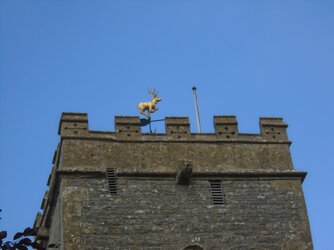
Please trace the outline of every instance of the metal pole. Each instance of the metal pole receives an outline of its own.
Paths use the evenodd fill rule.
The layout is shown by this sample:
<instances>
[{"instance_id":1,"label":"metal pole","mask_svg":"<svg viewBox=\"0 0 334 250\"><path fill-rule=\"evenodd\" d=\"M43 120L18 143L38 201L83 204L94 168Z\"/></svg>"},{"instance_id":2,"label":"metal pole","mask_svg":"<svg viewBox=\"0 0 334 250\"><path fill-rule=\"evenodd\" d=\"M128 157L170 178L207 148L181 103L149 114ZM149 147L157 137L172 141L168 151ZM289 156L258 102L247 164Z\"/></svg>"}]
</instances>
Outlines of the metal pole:
<instances>
[{"instance_id":1,"label":"metal pole","mask_svg":"<svg viewBox=\"0 0 334 250\"><path fill-rule=\"evenodd\" d=\"M149 128L151 134L152 132L151 121L151 117L148 118L149 122Z\"/></svg>"},{"instance_id":2,"label":"metal pole","mask_svg":"<svg viewBox=\"0 0 334 250\"><path fill-rule=\"evenodd\" d=\"M196 115L197 122L198 132L201 133L201 127L199 113L198 104L197 99L196 88L195 86L191 89L193 90L194 98L195 105Z\"/></svg>"}]
</instances>

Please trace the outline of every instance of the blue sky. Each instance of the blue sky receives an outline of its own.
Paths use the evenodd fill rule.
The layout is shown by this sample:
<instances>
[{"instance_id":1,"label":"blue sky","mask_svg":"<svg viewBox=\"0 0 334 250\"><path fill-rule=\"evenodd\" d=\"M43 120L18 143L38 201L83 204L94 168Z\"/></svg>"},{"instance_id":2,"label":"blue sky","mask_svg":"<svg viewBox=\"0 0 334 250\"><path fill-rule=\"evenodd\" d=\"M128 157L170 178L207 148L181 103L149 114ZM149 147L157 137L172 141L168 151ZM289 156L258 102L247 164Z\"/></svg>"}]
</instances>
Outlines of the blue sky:
<instances>
[{"instance_id":1,"label":"blue sky","mask_svg":"<svg viewBox=\"0 0 334 250\"><path fill-rule=\"evenodd\" d=\"M150 86L156 87L163 99L154 118L174 115L189 116L192 124L192 131L196 133L196 123L191 86L197 85L203 132L213 132L212 119L214 115L233 114L237 116L240 132L259 133L258 120L260 116L282 116L289 125L288 134L293 143L291 149L295 169L307 171L308 175L303 185L315 249L330 249L334 223L333 177L334 79L334 1L264 1L144 0L101 1L75 0L0 0L0 205L2 209L0 227L12 233L32 224L46 190L46 183L52 164L52 157L58 142L57 128L61 112L88 112L90 130L113 130L113 116L118 115L138 115L136 106L139 101L150 99L145 89ZM158 131L163 132L162 125L156 125Z\"/></svg>"}]
</instances>

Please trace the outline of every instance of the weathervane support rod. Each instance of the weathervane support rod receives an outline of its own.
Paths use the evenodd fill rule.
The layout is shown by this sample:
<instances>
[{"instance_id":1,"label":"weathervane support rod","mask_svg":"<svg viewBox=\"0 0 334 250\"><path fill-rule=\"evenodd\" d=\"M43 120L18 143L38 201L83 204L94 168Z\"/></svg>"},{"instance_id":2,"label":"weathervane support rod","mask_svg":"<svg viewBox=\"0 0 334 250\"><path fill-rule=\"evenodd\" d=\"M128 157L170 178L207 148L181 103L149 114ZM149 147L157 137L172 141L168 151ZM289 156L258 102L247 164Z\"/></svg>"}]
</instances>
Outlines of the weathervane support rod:
<instances>
[{"instance_id":1,"label":"weathervane support rod","mask_svg":"<svg viewBox=\"0 0 334 250\"><path fill-rule=\"evenodd\" d=\"M194 98L195 106L196 114L196 118L197 122L198 132L201 133L201 128L200 119L198 106L197 97L196 91L196 87L195 86L191 89L193 90Z\"/></svg>"}]
</instances>

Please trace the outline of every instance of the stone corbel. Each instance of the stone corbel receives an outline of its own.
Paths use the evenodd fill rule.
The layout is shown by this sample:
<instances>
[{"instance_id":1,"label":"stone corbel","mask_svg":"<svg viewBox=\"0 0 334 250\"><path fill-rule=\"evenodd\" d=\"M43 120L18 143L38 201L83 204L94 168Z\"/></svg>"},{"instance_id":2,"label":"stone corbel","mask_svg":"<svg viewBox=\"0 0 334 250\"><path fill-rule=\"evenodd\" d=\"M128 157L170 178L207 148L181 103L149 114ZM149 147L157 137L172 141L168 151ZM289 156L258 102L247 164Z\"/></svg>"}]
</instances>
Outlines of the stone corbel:
<instances>
[{"instance_id":1,"label":"stone corbel","mask_svg":"<svg viewBox=\"0 0 334 250\"><path fill-rule=\"evenodd\" d=\"M184 165L177 171L176 178L176 183L179 185L189 185L190 181L190 178L192 173L193 167L191 163L189 162L184 162Z\"/></svg>"}]
</instances>

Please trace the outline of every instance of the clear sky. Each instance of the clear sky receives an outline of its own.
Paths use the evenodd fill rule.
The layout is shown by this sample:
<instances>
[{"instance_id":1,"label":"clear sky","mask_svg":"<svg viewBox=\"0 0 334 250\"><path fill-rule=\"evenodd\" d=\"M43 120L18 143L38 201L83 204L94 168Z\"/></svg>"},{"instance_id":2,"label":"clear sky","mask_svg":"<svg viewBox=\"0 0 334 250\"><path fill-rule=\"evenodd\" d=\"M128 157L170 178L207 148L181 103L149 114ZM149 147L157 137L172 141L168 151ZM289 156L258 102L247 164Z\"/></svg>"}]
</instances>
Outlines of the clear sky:
<instances>
[{"instance_id":1,"label":"clear sky","mask_svg":"<svg viewBox=\"0 0 334 250\"><path fill-rule=\"evenodd\" d=\"M213 115L233 114L237 116L240 132L259 133L258 118L262 116L281 116L289 124L288 135L293 142L291 149L295 169L309 172L303 185L315 249L330 249L332 245L334 218L333 180L334 128L334 1L308 0L283 1L161 0L0 0L0 204L1 212L0 229L12 233L32 224L47 188L46 184L52 165L53 154L59 140L57 129L61 112L88 112L91 130L113 130L114 115L138 115L136 106L139 101L150 99L146 91L147 87L154 85L163 99L154 118L174 115L189 116L192 124L192 131L196 133L196 123L191 86L197 85L203 132L213 132ZM162 125L157 125L156 130L163 132Z\"/></svg>"}]
</instances>

